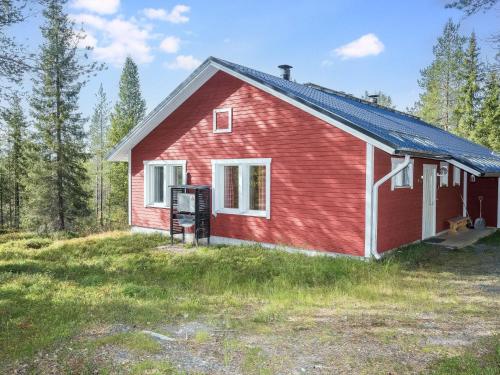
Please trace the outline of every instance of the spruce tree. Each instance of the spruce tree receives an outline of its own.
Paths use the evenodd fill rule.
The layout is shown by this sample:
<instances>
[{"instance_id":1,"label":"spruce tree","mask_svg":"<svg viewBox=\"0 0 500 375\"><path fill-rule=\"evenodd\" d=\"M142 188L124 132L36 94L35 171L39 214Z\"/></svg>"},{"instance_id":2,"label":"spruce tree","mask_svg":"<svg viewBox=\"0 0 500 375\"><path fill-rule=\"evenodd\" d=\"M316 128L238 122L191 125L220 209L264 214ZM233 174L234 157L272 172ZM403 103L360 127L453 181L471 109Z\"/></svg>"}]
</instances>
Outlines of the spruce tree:
<instances>
[{"instance_id":1,"label":"spruce tree","mask_svg":"<svg viewBox=\"0 0 500 375\"><path fill-rule=\"evenodd\" d=\"M438 38L437 43L433 48L434 60L430 66L421 71L421 78L418 83L423 90L418 103L420 117L424 120L439 126L448 131L454 131L457 126L455 111L457 104L457 99L459 88L461 87L462 81L459 71L462 64L463 54L463 47L466 39L459 34L459 26L450 19L445 26L442 35Z\"/></svg>"},{"instance_id":2,"label":"spruce tree","mask_svg":"<svg viewBox=\"0 0 500 375\"><path fill-rule=\"evenodd\" d=\"M484 91L484 97L481 104L480 113L480 120L474 132L474 140L500 153L500 80L495 70L491 70L487 76Z\"/></svg>"},{"instance_id":3,"label":"spruce tree","mask_svg":"<svg viewBox=\"0 0 500 375\"><path fill-rule=\"evenodd\" d=\"M80 34L73 30L73 24L63 10L66 0L43 0L44 9L43 14L45 21L41 28L41 32L44 39L38 60L37 73L33 83L33 93L31 103L33 117L36 130L36 147L39 158L33 162L29 172L30 223L39 227L43 225L48 229L64 230L74 227L78 219L88 215L88 193L84 187L88 178L84 164L87 157L85 150L85 134L83 128L84 120L78 109L79 94L87 76L98 68L97 64L84 61L86 55L80 55L77 44Z\"/></svg>"},{"instance_id":4,"label":"spruce tree","mask_svg":"<svg viewBox=\"0 0 500 375\"><path fill-rule=\"evenodd\" d=\"M27 151L27 124L21 106L21 99L16 96L11 100L10 107L4 111L3 116L6 127L6 137L8 147L6 157L7 163L7 167L11 188L12 221L11 226L18 230L20 226L20 222L22 198L26 181L27 159L26 155Z\"/></svg>"},{"instance_id":5,"label":"spruce tree","mask_svg":"<svg viewBox=\"0 0 500 375\"><path fill-rule=\"evenodd\" d=\"M111 147L115 146L129 131L141 121L145 115L146 105L141 93L138 70L137 66L131 58L127 57L120 79L119 90L119 99L115 106L111 119L111 125L108 140ZM126 224L128 199L128 168L127 163L121 162L111 164L109 177L111 189L110 196L110 203L112 214L112 220L118 225L122 225Z\"/></svg>"},{"instance_id":6,"label":"spruce tree","mask_svg":"<svg viewBox=\"0 0 500 375\"><path fill-rule=\"evenodd\" d=\"M108 100L101 84L97 93L97 102L94 108L94 112L90 124L90 152L92 156L91 171L94 187L93 205L96 216L96 221L102 228L105 224L105 216L108 211L106 208L109 189L108 176L107 178L108 165L105 158L108 143L107 138L109 127L109 115L110 109Z\"/></svg>"},{"instance_id":7,"label":"spruce tree","mask_svg":"<svg viewBox=\"0 0 500 375\"><path fill-rule=\"evenodd\" d=\"M11 98L15 95L15 88L20 82L24 73L31 68L29 59L33 56L25 53L23 46L19 44L9 31L9 28L24 21L30 4L27 0L1 0L0 3L0 99L4 101Z\"/></svg>"},{"instance_id":8,"label":"spruce tree","mask_svg":"<svg viewBox=\"0 0 500 375\"><path fill-rule=\"evenodd\" d=\"M474 131L477 124L480 98L480 86L483 76L482 69L482 65L479 61L479 50L474 32L469 39L468 47L464 55L462 66L459 71L462 83L459 93L455 113L457 120L457 127L455 133L465 138L473 138Z\"/></svg>"}]
</instances>

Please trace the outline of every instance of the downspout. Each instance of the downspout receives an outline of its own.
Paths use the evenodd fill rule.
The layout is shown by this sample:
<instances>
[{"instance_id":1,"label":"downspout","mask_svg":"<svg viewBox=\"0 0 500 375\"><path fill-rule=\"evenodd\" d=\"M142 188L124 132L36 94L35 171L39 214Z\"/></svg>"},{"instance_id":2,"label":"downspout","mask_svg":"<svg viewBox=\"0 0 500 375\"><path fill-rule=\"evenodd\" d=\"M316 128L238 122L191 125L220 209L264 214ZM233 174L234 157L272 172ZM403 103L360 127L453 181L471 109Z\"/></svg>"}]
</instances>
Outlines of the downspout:
<instances>
[{"instance_id":1,"label":"downspout","mask_svg":"<svg viewBox=\"0 0 500 375\"><path fill-rule=\"evenodd\" d=\"M410 164L411 159L409 155L405 155L404 161L400 164L393 170L379 180L373 185L372 192L372 197L371 238L371 245L370 247L371 253L376 260L380 259L381 257L377 250L377 238L378 216L378 191L380 186L388 180L396 175L404 169Z\"/></svg>"}]
</instances>

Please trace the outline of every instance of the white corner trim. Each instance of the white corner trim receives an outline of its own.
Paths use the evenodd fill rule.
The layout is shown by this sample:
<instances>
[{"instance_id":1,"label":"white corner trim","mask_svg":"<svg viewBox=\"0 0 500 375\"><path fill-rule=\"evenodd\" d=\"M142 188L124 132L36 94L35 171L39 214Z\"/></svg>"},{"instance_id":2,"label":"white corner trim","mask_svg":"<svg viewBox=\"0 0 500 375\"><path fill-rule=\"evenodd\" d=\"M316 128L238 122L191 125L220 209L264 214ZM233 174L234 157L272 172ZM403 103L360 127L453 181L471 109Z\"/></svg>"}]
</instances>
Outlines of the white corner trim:
<instances>
[{"instance_id":1,"label":"white corner trim","mask_svg":"<svg viewBox=\"0 0 500 375\"><path fill-rule=\"evenodd\" d=\"M497 228L500 228L500 176L498 179L497 196Z\"/></svg>"},{"instance_id":2,"label":"white corner trim","mask_svg":"<svg viewBox=\"0 0 500 375\"><path fill-rule=\"evenodd\" d=\"M217 134L220 133L231 133L232 131L232 108L219 108L213 110L213 133ZM218 129L217 126L217 114L220 113L228 113L228 128L226 129Z\"/></svg>"},{"instance_id":3,"label":"white corner trim","mask_svg":"<svg viewBox=\"0 0 500 375\"><path fill-rule=\"evenodd\" d=\"M468 179L468 175L466 171L464 171L463 174L464 178L463 185L463 193L462 197L463 199L463 217L467 217L468 216L467 213L468 213L467 208L467 201Z\"/></svg>"},{"instance_id":4,"label":"white corner trim","mask_svg":"<svg viewBox=\"0 0 500 375\"><path fill-rule=\"evenodd\" d=\"M365 239L364 256L369 259L371 255L370 243L371 245L372 221L373 208L372 203L372 195L374 180L374 146L366 142L366 168L365 173L366 177L365 190Z\"/></svg>"},{"instance_id":5,"label":"white corner trim","mask_svg":"<svg viewBox=\"0 0 500 375\"><path fill-rule=\"evenodd\" d=\"M215 216L220 213L227 214L232 214L248 216L264 217L270 220L271 216L271 166L272 158L246 158L242 159L211 159L212 173L212 214ZM232 165L236 166L247 165L261 165L266 166L266 211L257 211L248 209L244 207L240 207L239 209L231 209L223 208L220 201L219 191L223 189L223 182L222 177L217 172L218 167L223 166L230 166ZM244 171L242 171L239 176L239 194L240 198L246 196L243 192L243 177Z\"/></svg>"},{"instance_id":6,"label":"white corner trim","mask_svg":"<svg viewBox=\"0 0 500 375\"><path fill-rule=\"evenodd\" d=\"M131 171L132 165L131 167L132 159L131 155L133 150L129 150L128 153L128 225L132 225L132 175Z\"/></svg>"}]
</instances>

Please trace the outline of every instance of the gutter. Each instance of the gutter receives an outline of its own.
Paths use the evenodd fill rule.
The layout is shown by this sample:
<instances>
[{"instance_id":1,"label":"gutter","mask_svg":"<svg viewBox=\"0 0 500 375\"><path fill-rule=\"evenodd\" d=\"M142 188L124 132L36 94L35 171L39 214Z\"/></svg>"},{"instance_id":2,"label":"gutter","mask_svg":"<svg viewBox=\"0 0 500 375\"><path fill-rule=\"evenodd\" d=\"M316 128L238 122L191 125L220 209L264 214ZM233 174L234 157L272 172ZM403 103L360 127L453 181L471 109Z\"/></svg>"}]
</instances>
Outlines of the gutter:
<instances>
[{"instance_id":1,"label":"gutter","mask_svg":"<svg viewBox=\"0 0 500 375\"><path fill-rule=\"evenodd\" d=\"M376 260L381 259L381 255L377 252L377 239L378 217L378 195L379 187L384 183L389 180L404 169L409 165L411 160L410 155L405 155L404 161L400 164L393 170L376 182L374 184L372 188L372 210L371 221L370 252Z\"/></svg>"}]
</instances>

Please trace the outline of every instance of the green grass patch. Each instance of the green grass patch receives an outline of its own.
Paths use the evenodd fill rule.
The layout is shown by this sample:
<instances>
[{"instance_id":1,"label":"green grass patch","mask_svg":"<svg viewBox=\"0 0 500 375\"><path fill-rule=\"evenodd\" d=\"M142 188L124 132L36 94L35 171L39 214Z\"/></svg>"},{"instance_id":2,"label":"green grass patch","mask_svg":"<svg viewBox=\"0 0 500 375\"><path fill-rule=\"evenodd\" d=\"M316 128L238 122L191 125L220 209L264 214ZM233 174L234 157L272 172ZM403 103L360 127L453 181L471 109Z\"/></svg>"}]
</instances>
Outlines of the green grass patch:
<instances>
[{"instance_id":1,"label":"green grass patch","mask_svg":"<svg viewBox=\"0 0 500 375\"><path fill-rule=\"evenodd\" d=\"M140 332L125 332L103 337L96 340L91 343L91 346L98 347L107 345L118 346L129 350L138 352L143 353L157 353L161 350L161 346L159 342L150 336L144 333Z\"/></svg>"},{"instance_id":2,"label":"green grass patch","mask_svg":"<svg viewBox=\"0 0 500 375\"><path fill-rule=\"evenodd\" d=\"M496 375L500 374L500 336L495 336L482 341L479 346L479 351L477 347L467 351L462 355L444 358L436 362L431 368L430 374L435 375L447 375L451 374L458 375Z\"/></svg>"},{"instance_id":3,"label":"green grass patch","mask_svg":"<svg viewBox=\"0 0 500 375\"><path fill-rule=\"evenodd\" d=\"M448 282L448 271L477 261L478 255L468 248L453 254L428 245L416 245L397 252L381 262L368 262L347 258L314 257L269 250L254 246L215 246L184 254L174 254L156 250L157 246L166 242L166 238L156 235L132 235L121 231L94 236L66 239L61 233L54 237L38 237L34 234L8 233L0 235L0 364L31 356L40 349L49 349L79 332L84 327L96 324L108 325L118 323L145 327L178 319L194 319L198 316L228 316L232 325L242 329L273 325L287 320L288 316L298 313L305 317L310 310L325 308L347 309L382 308L389 305L402 311L423 312L447 310L458 312L480 314L483 308L480 303L464 304L459 299L443 296L443 289L450 295L457 286ZM480 255L498 261L497 251L485 251ZM142 340L154 346L152 341L141 336L133 339ZM122 336L114 337L119 344Z\"/></svg>"},{"instance_id":4,"label":"green grass patch","mask_svg":"<svg viewBox=\"0 0 500 375\"><path fill-rule=\"evenodd\" d=\"M180 375L185 373L179 372L170 362L162 361L146 360L133 365L130 371L129 375Z\"/></svg>"}]
</instances>

